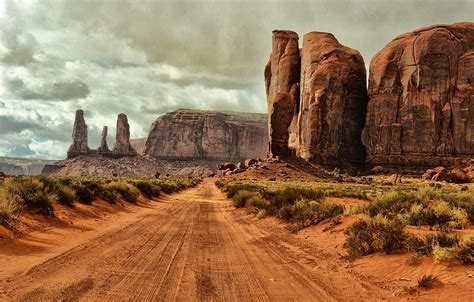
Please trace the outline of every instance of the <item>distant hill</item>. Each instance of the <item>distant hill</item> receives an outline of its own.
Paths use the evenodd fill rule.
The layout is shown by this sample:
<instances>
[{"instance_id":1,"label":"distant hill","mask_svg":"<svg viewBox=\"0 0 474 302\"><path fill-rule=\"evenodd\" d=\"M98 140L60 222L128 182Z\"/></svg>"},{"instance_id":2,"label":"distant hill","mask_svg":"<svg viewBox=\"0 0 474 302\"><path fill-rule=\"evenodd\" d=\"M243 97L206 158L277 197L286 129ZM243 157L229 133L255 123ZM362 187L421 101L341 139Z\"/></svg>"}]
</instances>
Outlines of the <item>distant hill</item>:
<instances>
[{"instance_id":1,"label":"distant hill","mask_svg":"<svg viewBox=\"0 0 474 302\"><path fill-rule=\"evenodd\" d=\"M1 157L0 155L0 171L8 175L40 175L43 169L46 164L51 164L56 162L56 160L52 160L32 159L23 158Z\"/></svg>"}]
</instances>

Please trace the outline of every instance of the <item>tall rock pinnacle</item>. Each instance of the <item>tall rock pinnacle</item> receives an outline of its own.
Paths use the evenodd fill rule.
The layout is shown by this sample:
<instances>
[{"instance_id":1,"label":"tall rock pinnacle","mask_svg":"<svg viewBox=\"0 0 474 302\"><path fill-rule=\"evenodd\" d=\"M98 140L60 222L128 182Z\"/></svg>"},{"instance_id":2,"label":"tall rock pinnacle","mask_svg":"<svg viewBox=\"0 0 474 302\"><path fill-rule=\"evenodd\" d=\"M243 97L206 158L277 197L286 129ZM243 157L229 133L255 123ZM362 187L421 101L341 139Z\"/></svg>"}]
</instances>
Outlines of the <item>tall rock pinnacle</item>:
<instances>
[{"instance_id":1,"label":"tall rock pinnacle","mask_svg":"<svg viewBox=\"0 0 474 302\"><path fill-rule=\"evenodd\" d=\"M108 127L106 126L104 126L101 135L101 144L98 150L101 153L106 153L110 152L109 147L108 149L107 139Z\"/></svg>"},{"instance_id":2,"label":"tall rock pinnacle","mask_svg":"<svg viewBox=\"0 0 474 302\"><path fill-rule=\"evenodd\" d=\"M82 154L89 152L90 150L88 146L88 137L87 126L84 119L84 110L77 110L76 112L72 135L73 143L69 148L67 152L67 157L70 158Z\"/></svg>"},{"instance_id":3,"label":"tall rock pinnacle","mask_svg":"<svg viewBox=\"0 0 474 302\"><path fill-rule=\"evenodd\" d=\"M286 31L274 30L272 40L272 50L269 61L265 67L265 81L269 121L269 155L287 156L291 154L288 144L290 137L288 130L294 119L299 97L300 67L300 60L298 42L298 35L292 31Z\"/></svg>"},{"instance_id":4,"label":"tall rock pinnacle","mask_svg":"<svg viewBox=\"0 0 474 302\"><path fill-rule=\"evenodd\" d=\"M120 113L117 118L116 133L116 143L114 144L112 152L116 155L136 155L137 153L130 143L130 133L128 121L127 117L124 113Z\"/></svg>"}]
</instances>

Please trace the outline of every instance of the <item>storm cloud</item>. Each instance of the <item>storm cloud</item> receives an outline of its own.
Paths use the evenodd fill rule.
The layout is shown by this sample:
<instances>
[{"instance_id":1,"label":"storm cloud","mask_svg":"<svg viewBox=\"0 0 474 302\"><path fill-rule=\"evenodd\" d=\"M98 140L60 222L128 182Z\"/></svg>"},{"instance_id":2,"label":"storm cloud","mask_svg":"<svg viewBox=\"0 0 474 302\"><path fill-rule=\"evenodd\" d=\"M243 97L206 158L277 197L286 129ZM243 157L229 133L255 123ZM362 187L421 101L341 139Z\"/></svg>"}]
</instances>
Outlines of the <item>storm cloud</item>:
<instances>
[{"instance_id":1,"label":"storm cloud","mask_svg":"<svg viewBox=\"0 0 474 302\"><path fill-rule=\"evenodd\" d=\"M437 1L433 0L378 1L374 0L263 1L200 1L116 0L112 1L32 0L19 1L5 0L0 5L0 29L1 33L0 60L2 71L2 84L0 88L0 155L52 158L63 158L70 140L75 109L85 109L91 148L98 144L100 130L104 124L110 127L109 145L113 144L112 138L117 114L121 112L128 114L132 137L145 137L152 121L165 112L181 108L218 109L255 112L266 112L263 77L263 69L271 49L271 31L275 29L290 29L302 34L312 31L331 31L342 44L358 49L364 57L367 67L371 57L393 38L405 32L429 25L473 20L474 0Z\"/></svg>"}]
</instances>

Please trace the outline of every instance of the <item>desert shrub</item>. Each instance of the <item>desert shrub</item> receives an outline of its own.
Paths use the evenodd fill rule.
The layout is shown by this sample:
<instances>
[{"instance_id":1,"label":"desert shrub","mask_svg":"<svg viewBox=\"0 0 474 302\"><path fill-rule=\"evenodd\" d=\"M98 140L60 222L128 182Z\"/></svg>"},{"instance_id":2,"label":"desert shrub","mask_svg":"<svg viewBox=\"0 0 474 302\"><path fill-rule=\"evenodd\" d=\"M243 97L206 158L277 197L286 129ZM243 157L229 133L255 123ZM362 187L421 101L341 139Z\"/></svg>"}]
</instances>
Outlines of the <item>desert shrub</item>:
<instances>
[{"instance_id":1,"label":"desert shrub","mask_svg":"<svg viewBox=\"0 0 474 302\"><path fill-rule=\"evenodd\" d=\"M17 198L12 198L7 195L4 190L0 189L0 224L8 228L13 228L16 217L20 214L23 209L23 204L20 203Z\"/></svg>"},{"instance_id":2,"label":"desert shrub","mask_svg":"<svg viewBox=\"0 0 474 302\"><path fill-rule=\"evenodd\" d=\"M368 213L371 217L375 217L378 213L386 216L394 216L398 214L407 212L413 204L418 202L419 200L414 194L405 192L395 191L391 191L386 193L378 195L373 202L371 202L367 208Z\"/></svg>"},{"instance_id":3,"label":"desert shrub","mask_svg":"<svg viewBox=\"0 0 474 302\"><path fill-rule=\"evenodd\" d=\"M437 222L437 218L433 208L424 205L420 203L414 203L410 208L410 209L406 215L407 220L410 225L418 226L419 227L423 225L428 225L431 229Z\"/></svg>"},{"instance_id":4,"label":"desert shrub","mask_svg":"<svg viewBox=\"0 0 474 302\"><path fill-rule=\"evenodd\" d=\"M224 191L226 194L228 199L229 198L233 198L234 195L239 191L246 190L244 191L260 192L264 191L257 185L245 183L234 183L232 184L226 184L224 187Z\"/></svg>"},{"instance_id":5,"label":"desert shrub","mask_svg":"<svg viewBox=\"0 0 474 302\"><path fill-rule=\"evenodd\" d=\"M100 191L100 197L104 200L110 203L114 204L119 200L121 195L120 194L117 190L105 187Z\"/></svg>"},{"instance_id":6,"label":"desert shrub","mask_svg":"<svg viewBox=\"0 0 474 302\"><path fill-rule=\"evenodd\" d=\"M361 214L365 212L368 206L360 204L355 204L353 205L348 205L344 206L344 212L343 214L347 216L352 215Z\"/></svg>"},{"instance_id":7,"label":"desert shrub","mask_svg":"<svg viewBox=\"0 0 474 302\"><path fill-rule=\"evenodd\" d=\"M44 177L39 177L39 179L43 184L45 190L50 193L56 195L58 201L63 204L70 207L73 206L74 201L76 196L75 190L68 185L64 183L59 179L51 177L46 177L42 176Z\"/></svg>"},{"instance_id":8,"label":"desert shrub","mask_svg":"<svg viewBox=\"0 0 474 302\"><path fill-rule=\"evenodd\" d=\"M432 248L433 259L437 262L450 262L454 260L455 258L454 248L442 247L436 243Z\"/></svg>"},{"instance_id":9,"label":"desert shrub","mask_svg":"<svg viewBox=\"0 0 474 302\"><path fill-rule=\"evenodd\" d=\"M74 191L75 189L77 199L81 202L87 204L91 204L92 202L95 198L96 193L84 184L80 183L74 183L73 186Z\"/></svg>"},{"instance_id":10,"label":"desert shrub","mask_svg":"<svg viewBox=\"0 0 474 302\"><path fill-rule=\"evenodd\" d=\"M468 217L466 211L458 207L450 206L447 202L443 201L439 201L433 203L432 207L436 216L436 222L441 230L448 230L454 228L461 228L465 226L468 222Z\"/></svg>"},{"instance_id":11,"label":"desert shrub","mask_svg":"<svg viewBox=\"0 0 474 302\"><path fill-rule=\"evenodd\" d=\"M439 233L435 234L430 234L425 237L425 246L428 252L432 252L434 246L437 246L443 248L451 248L457 245L459 241L459 238L455 235L451 235L444 232Z\"/></svg>"},{"instance_id":12,"label":"desert shrub","mask_svg":"<svg viewBox=\"0 0 474 302\"><path fill-rule=\"evenodd\" d=\"M260 209L256 215L257 220L258 219L262 219L267 216L267 210L265 209L261 209L261 211Z\"/></svg>"},{"instance_id":13,"label":"desert shrub","mask_svg":"<svg viewBox=\"0 0 474 302\"><path fill-rule=\"evenodd\" d=\"M390 220L379 213L375 218L363 218L358 221L345 230L347 237L345 245L349 252L349 256L352 258L380 251L390 254L396 251L401 250L405 247L405 241L409 235L404 229L403 223L397 218Z\"/></svg>"},{"instance_id":14,"label":"desert shrub","mask_svg":"<svg viewBox=\"0 0 474 302\"><path fill-rule=\"evenodd\" d=\"M247 199L245 206L246 207L249 209L253 210L254 209L266 209L268 206L268 202L263 198L262 198L260 194L256 193L254 193L254 195Z\"/></svg>"},{"instance_id":15,"label":"desert shrub","mask_svg":"<svg viewBox=\"0 0 474 302\"><path fill-rule=\"evenodd\" d=\"M456 254L456 258L460 261L465 264L470 264L474 263L474 235L470 234L465 237L462 241Z\"/></svg>"},{"instance_id":16,"label":"desert shrub","mask_svg":"<svg viewBox=\"0 0 474 302\"><path fill-rule=\"evenodd\" d=\"M253 198L260 198L260 196L258 193L246 190L240 190L233 195L233 203L235 207L240 208L245 207L247 203L247 201Z\"/></svg>"},{"instance_id":17,"label":"desert shrub","mask_svg":"<svg viewBox=\"0 0 474 302\"><path fill-rule=\"evenodd\" d=\"M417 279L418 286L422 288L428 288L432 286L438 281L436 276L430 275L423 275L421 278Z\"/></svg>"},{"instance_id":18,"label":"desert shrub","mask_svg":"<svg viewBox=\"0 0 474 302\"><path fill-rule=\"evenodd\" d=\"M285 187L284 189L276 191L274 195L271 200L272 206L276 208L280 208L286 205L290 205L294 204L297 200L301 199L317 201L324 197L324 193L322 190L313 188L289 187Z\"/></svg>"},{"instance_id":19,"label":"desert shrub","mask_svg":"<svg viewBox=\"0 0 474 302\"><path fill-rule=\"evenodd\" d=\"M52 205L54 198L54 196L44 190L43 183L37 179L32 177L15 177L6 179L3 186L6 198L11 202L19 204L19 207L25 207L31 210L37 210L44 214L49 215L53 215L53 209Z\"/></svg>"},{"instance_id":20,"label":"desert shrub","mask_svg":"<svg viewBox=\"0 0 474 302\"><path fill-rule=\"evenodd\" d=\"M422 254L418 253L411 253L406 260L406 264L411 265L418 265L420 263L423 256Z\"/></svg>"},{"instance_id":21,"label":"desert shrub","mask_svg":"<svg viewBox=\"0 0 474 302\"><path fill-rule=\"evenodd\" d=\"M139 181L135 181L131 183L141 191L143 195L150 199L154 197L158 197L159 196L161 191L161 187L152 183L148 181L141 180Z\"/></svg>"},{"instance_id":22,"label":"desert shrub","mask_svg":"<svg viewBox=\"0 0 474 302\"><path fill-rule=\"evenodd\" d=\"M298 223L300 226L305 227L311 225L317 224L325 219L340 215L344 212L344 208L340 205L328 204L323 204L314 200L300 199L293 204L288 204L279 209L278 217L284 220Z\"/></svg>"},{"instance_id":23,"label":"desert shrub","mask_svg":"<svg viewBox=\"0 0 474 302\"><path fill-rule=\"evenodd\" d=\"M104 189L113 191L114 190L120 194L124 200L125 200L132 203L136 203L140 193L138 189L134 186L124 181L114 181L104 185L103 186Z\"/></svg>"},{"instance_id":24,"label":"desert shrub","mask_svg":"<svg viewBox=\"0 0 474 302\"><path fill-rule=\"evenodd\" d=\"M428 255L430 253L431 249L431 247L428 251L427 247L426 240L413 234L407 233L406 237L405 238L404 245L408 252L415 252L419 254L424 254Z\"/></svg>"}]
</instances>

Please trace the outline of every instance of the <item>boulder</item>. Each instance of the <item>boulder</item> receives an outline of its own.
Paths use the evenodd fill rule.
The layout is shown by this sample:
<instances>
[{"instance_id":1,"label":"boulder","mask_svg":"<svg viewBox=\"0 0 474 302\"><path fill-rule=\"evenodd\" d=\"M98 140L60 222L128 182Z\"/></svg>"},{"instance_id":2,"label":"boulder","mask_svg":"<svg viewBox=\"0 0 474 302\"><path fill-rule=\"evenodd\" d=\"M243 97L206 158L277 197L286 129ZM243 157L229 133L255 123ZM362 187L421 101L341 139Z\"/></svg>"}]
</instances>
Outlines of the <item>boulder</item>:
<instances>
[{"instance_id":1,"label":"boulder","mask_svg":"<svg viewBox=\"0 0 474 302\"><path fill-rule=\"evenodd\" d=\"M226 163L223 163L218 166L218 170L235 170L237 168L235 164L228 162L224 162Z\"/></svg>"},{"instance_id":2,"label":"boulder","mask_svg":"<svg viewBox=\"0 0 474 302\"><path fill-rule=\"evenodd\" d=\"M437 172L433 169L428 169L428 171L427 169L423 175L422 174L422 179L427 180L431 180L433 177Z\"/></svg>"},{"instance_id":3,"label":"boulder","mask_svg":"<svg viewBox=\"0 0 474 302\"><path fill-rule=\"evenodd\" d=\"M259 162L255 159L246 159L244 163L246 167L250 167L255 165Z\"/></svg>"},{"instance_id":4,"label":"boulder","mask_svg":"<svg viewBox=\"0 0 474 302\"><path fill-rule=\"evenodd\" d=\"M67 158L71 158L83 154L88 153L90 150L88 146L88 132L87 125L84 119L84 110L77 110L75 116L75 120L73 128L72 137L73 143L69 148L67 152Z\"/></svg>"},{"instance_id":5,"label":"boulder","mask_svg":"<svg viewBox=\"0 0 474 302\"><path fill-rule=\"evenodd\" d=\"M301 56L300 97L295 146L297 156L309 161L328 164L339 164L345 162L363 163L365 159L365 150L360 138L364 125L368 99L366 84L366 71L364 61L361 55L357 50L341 45L332 34L321 32L310 32L304 36Z\"/></svg>"},{"instance_id":6,"label":"boulder","mask_svg":"<svg viewBox=\"0 0 474 302\"><path fill-rule=\"evenodd\" d=\"M376 166L372 168L371 171L372 173L377 174L382 173L384 170L385 169L381 166Z\"/></svg>"},{"instance_id":7,"label":"boulder","mask_svg":"<svg viewBox=\"0 0 474 302\"><path fill-rule=\"evenodd\" d=\"M395 174L394 174L389 177L388 182L390 182L392 184L401 184L402 182L402 174L397 174L399 173Z\"/></svg>"},{"instance_id":8,"label":"boulder","mask_svg":"<svg viewBox=\"0 0 474 302\"><path fill-rule=\"evenodd\" d=\"M362 139L367 149L367 161L372 164L388 164L423 165L452 164L457 158L470 157L474 154L474 109L473 105L474 99L474 23L467 22L450 25L436 25L404 34L393 40L374 56L370 65L368 92L370 100L368 104L367 117Z\"/></svg>"},{"instance_id":9,"label":"boulder","mask_svg":"<svg viewBox=\"0 0 474 302\"><path fill-rule=\"evenodd\" d=\"M276 155L287 156L291 154L289 147L289 140L290 136L289 129L293 121L293 129L295 129L297 106L299 98L300 68L300 58L297 32L284 30L274 30L272 38L272 51L264 72L268 111L269 145L269 156Z\"/></svg>"},{"instance_id":10,"label":"boulder","mask_svg":"<svg viewBox=\"0 0 474 302\"><path fill-rule=\"evenodd\" d=\"M117 155L123 156L124 155L136 155L137 153L133 148L130 143L130 129L127 116L123 113L120 113L117 118L116 131L116 141L113 147L112 152Z\"/></svg>"},{"instance_id":11,"label":"boulder","mask_svg":"<svg viewBox=\"0 0 474 302\"><path fill-rule=\"evenodd\" d=\"M469 177L466 174L461 168L457 167L455 167L448 173L447 178L448 181L454 183L466 183L470 181Z\"/></svg>"},{"instance_id":12,"label":"boulder","mask_svg":"<svg viewBox=\"0 0 474 302\"><path fill-rule=\"evenodd\" d=\"M448 174L448 170L445 168L440 166L433 169L435 172L431 180L434 181L446 181L447 179Z\"/></svg>"}]
</instances>

